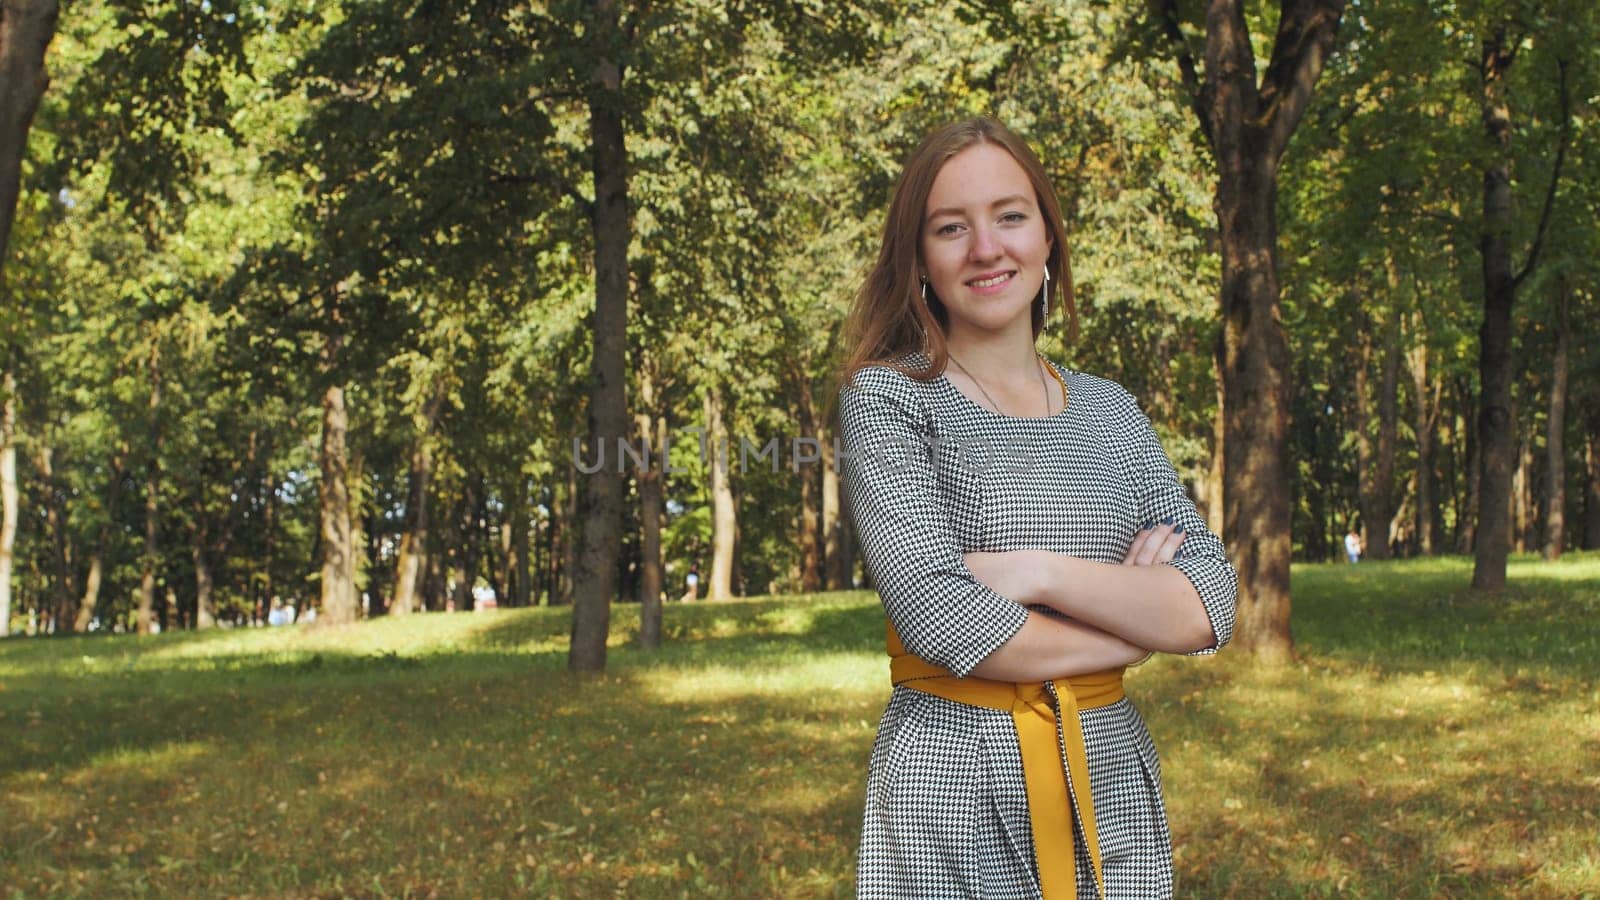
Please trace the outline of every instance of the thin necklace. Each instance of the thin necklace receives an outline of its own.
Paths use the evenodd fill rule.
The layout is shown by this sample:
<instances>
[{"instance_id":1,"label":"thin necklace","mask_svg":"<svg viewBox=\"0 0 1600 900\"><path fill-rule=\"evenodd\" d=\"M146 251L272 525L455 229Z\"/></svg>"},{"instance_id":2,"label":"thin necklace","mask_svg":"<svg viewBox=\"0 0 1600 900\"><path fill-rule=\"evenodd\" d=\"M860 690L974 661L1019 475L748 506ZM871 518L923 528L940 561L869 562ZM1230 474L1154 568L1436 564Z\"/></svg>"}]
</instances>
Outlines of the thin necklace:
<instances>
[{"instance_id":1,"label":"thin necklace","mask_svg":"<svg viewBox=\"0 0 1600 900\"><path fill-rule=\"evenodd\" d=\"M977 378L972 375L947 349L947 354L952 362L975 384L994 409L997 414L1006 415L999 410L998 405ZM1050 369L1051 374L1060 385L1063 399L1063 411L1066 407L1069 395L1064 379L1044 359L1041 353L1037 356L1041 364ZM1046 403L1046 416L1050 415L1048 386L1044 379L1043 373L1036 371L1039 375L1041 384L1045 391Z\"/></svg>"}]
</instances>

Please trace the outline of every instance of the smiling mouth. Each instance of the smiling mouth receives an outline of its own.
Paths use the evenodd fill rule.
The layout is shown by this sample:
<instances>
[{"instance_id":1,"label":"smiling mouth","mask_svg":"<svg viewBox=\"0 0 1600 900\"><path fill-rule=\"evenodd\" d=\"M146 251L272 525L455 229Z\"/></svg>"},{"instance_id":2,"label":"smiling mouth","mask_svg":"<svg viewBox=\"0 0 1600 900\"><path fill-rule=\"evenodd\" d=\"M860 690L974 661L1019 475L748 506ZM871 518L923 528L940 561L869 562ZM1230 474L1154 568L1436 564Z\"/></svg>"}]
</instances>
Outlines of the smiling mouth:
<instances>
[{"instance_id":1,"label":"smiling mouth","mask_svg":"<svg viewBox=\"0 0 1600 900\"><path fill-rule=\"evenodd\" d=\"M1000 285L1010 280L1016 274L1013 272L1003 272L997 274L969 281L968 285L975 288L987 288Z\"/></svg>"}]
</instances>

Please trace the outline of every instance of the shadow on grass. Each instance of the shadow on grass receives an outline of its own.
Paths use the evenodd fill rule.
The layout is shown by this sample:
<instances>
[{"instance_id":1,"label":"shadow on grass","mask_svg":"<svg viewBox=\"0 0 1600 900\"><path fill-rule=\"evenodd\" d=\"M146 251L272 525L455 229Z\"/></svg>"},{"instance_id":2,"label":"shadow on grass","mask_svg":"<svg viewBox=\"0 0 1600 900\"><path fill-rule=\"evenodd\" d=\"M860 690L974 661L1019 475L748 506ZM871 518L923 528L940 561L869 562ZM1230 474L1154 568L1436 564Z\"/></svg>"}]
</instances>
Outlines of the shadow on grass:
<instances>
[{"instance_id":1,"label":"shadow on grass","mask_svg":"<svg viewBox=\"0 0 1600 900\"><path fill-rule=\"evenodd\" d=\"M803 655L809 652L871 651L882 647L883 614L874 594L856 591L837 593L668 605L663 614L663 645L653 652L636 647L639 625L638 606L613 607L609 661L621 668L670 664L738 661L753 655ZM474 635L465 652L502 651L559 643L560 647L532 654L536 659L565 661L570 619L564 614L557 616L502 618Z\"/></svg>"},{"instance_id":2,"label":"shadow on grass","mask_svg":"<svg viewBox=\"0 0 1600 900\"><path fill-rule=\"evenodd\" d=\"M485 616L434 614L403 620L377 619L351 626L278 629L253 629L153 635L73 636L0 647L0 661L14 690L24 694L55 694L88 690L124 691L172 685L132 684L122 677L137 674L141 679L179 677L189 686L203 689L208 678L223 686L256 678L291 679L343 676L363 677L422 668L438 671L494 669L551 671L565 668L570 626L570 608L501 610ZM869 650L882 636L882 616L874 595L858 592L667 606L662 647L650 652L637 648L638 606L620 605L613 609L608 660L614 670L670 664L736 661L752 655ZM440 624L451 633L397 651L372 638L373 629L392 629L413 628L424 629Z\"/></svg>"},{"instance_id":3,"label":"shadow on grass","mask_svg":"<svg viewBox=\"0 0 1600 900\"><path fill-rule=\"evenodd\" d=\"M1178 843L1191 851L1179 860L1182 892L1206 896L1342 896L1345 880L1358 896L1513 896L1515 887L1538 896L1560 894L1593 831L1590 811L1600 807L1600 780L1586 775L1584 762L1600 747L1600 735L1581 737L1589 686L1510 683L1471 672L1368 670L1325 659L1305 668L1268 669L1235 659L1218 665L1165 665L1151 673L1137 700L1169 766L1167 782Z\"/></svg>"},{"instance_id":4,"label":"shadow on grass","mask_svg":"<svg viewBox=\"0 0 1600 900\"><path fill-rule=\"evenodd\" d=\"M779 870L813 874L829 885L821 895L846 890L859 806L855 773L864 771L870 732L858 726L841 739L840 722L858 722L873 704L830 691L697 700L648 700L664 673L622 672L598 680L555 673L530 681L525 673L483 672L477 678L439 680L426 670L396 671L382 684L251 683L217 697L155 695L126 703L107 697L76 703L27 724L0 764L7 786L0 865L39 878L72 871L78 891L112 890L128 869L118 850L159 822L164 833L235 834L225 828L259 829L271 839L252 839L267 857L240 873L149 866L143 874L161 892L327 888L347 873L349 827L359 824L366 845L388 848L404 861L442 835L473 835L471 842L439 857L423 853L430 883L492 894L513 886L511 866L530 859L571 896L611 891L624 868L641 894L674 893L699 879L717 896L771 896L784 891ZM99 842L85 842L68 827L94 813ZM528 851L508 854L490 846L522 836ZM207 851L200 845L160 848L164 858ZM389 867L376 865L367 876L388 879ZM600 871L596 857L619 868Z\"/></svg>"},{"instance_id":5,"label":"shadow on grass","mask_svg":"<svg viewBox=\"0 0 1600 900\"><path fill-rule=\"evenodd\" d=\"M51 641L62 653L46 665L11 677L0 688L0 728L13 724L15 740L0 749L0 775L58 765L70 768L108 753L149 749L171 741L230 739L244 745L275 738L283 721L326 714L320 696L336 692L349 710L329 722L342 726L368 718L360 699L425 685L445 691L494 683L506 692L579 695L596 691L593 676L573 676L566 671L567 609L511 610L467 622L453 643L410 653L337 646L332 630L261 635L284 643L269 649L191 655L173 651L240 637L236 634L121 636L111 643L92 635ZM613 617L609 679L663 667L742 666L759 659L795 659L818 653L871 649L871 635L882 633L878 606L852 606L859 595L824 595L811 598L737 601L668 607L667 638L659 651L641 651L630 642L637 633L637 608L621 607ZM15 669L26 660L5 659Z\"/></svg>"},{"instance_id":6,"label":"shadow on grass","mask_svg":"<svg viewBox=\"0 0 1600 900\"><path fill-rule=\"evenodd\" d=\"M132 869L154 893L337 893L350 872L387 893L598 895L684 896L848 896L872 728L889 687L849 679L882 671L883 614L870 591L667 606L662 649L636 650L638 606L614 607L608 674L583 678L565 672L569 609L536 609L370 622L346 631L62 639L40 650L0 647L0 726L9 736L0 747L0 864L27 893L51 893L71 871L73 893L113 893L130 872L124 847L143 843L186 866L136 860ZM1600 748L1600 732L1558 731L1562 711L1588 696L1600 657L1594 586L1569 578L1519 574L1507 592L1483 599L1464 590L1471 567L1449 562L1298 568L1294 625L1310 665L1273 673L1230 660L1163 659L1131 675L1130 689L1161 749L1181 840L1184 890L1207 896L1332 895L1339 871L1355 872L1352 890L1372 896L1493 895L1527 877L1517 854L1534 847L1542 828L1574 833L1600 804L1600 783L1570 773ZM262 854L241 871L209 866L214 841ZM1425 671L1468 693L1461 701L1430 690ZM73 826L93 814L100 843L85 843ZM1549 854L1568 865L1580 854L1564 845ZM826 657L820 681L804 666ZM761 681L787 668L800 678Z\"/></svg>"}]
</instances>

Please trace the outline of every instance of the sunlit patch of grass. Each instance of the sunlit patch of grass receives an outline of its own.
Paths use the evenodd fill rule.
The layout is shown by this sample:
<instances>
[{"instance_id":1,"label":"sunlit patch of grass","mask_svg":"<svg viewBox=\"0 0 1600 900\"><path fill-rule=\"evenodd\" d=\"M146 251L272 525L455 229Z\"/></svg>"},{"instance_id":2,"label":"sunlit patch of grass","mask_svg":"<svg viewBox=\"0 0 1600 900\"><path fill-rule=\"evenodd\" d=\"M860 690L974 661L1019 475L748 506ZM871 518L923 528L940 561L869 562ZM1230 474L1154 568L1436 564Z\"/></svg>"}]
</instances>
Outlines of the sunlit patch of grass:
<instances>
[{"instance_id":1,"label":"sunlit patch of grass","mask_svg":"<svg viewBox=\"0 0 1600 900\"><path fill-rule=\"evenodd\" d=\"M580 896L850 896L868 751L888 691L882 612L874 594L861 591L668 606L663 648L639 651L637 606L614 609L607 676L585 679L565 672L568 610L544 609L421 615L347 627L0 641L0 883L24 894ZM1516 558L1510 589L1488 598L1469 593L1470 559L1296 568L1294 620L1302 661L1276 670L1227 654L1208 660L1160 657L1130 674L1129 689L1160 747L1183 896L1600 896L1600 553L1554 565Z\"/></svg>"}]
</instances>

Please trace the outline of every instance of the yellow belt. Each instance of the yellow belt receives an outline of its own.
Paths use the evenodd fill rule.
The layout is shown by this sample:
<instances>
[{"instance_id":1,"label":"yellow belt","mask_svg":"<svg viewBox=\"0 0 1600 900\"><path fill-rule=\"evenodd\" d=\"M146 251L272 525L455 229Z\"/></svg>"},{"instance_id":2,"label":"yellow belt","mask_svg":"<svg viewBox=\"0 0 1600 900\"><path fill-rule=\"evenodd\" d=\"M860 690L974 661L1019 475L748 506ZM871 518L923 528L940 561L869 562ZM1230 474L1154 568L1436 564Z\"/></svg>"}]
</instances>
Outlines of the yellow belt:
<instances>
[{"instance_id":1,"label":"yellow belt","mask_svg":"<svg viewBox=\"0 0 1600 900\"><path fill-rule=\"evenodd\" d=\"M1108 706L1124 698L1123 667L1054 681L1065 745L1064 762L1057 739L1056 714L1043 682L1012 683L971 677L956 678L949 671L908 653L891 623L887 623L887 649L891 659L891 682L968 705L1008 711L1012 714L1019 739L1041 891L1045 899L1076 898L1073 816L1077 816L1091 858L1098 896L1104 898L1101 861L1085 743L1078 714L1080 710ZM1084 792L1088 803L1078 803L1078 788ZM1068 852L1046 852L1047 845L1053 850L1064 845Z\"/></svg>"}]
</instances>

